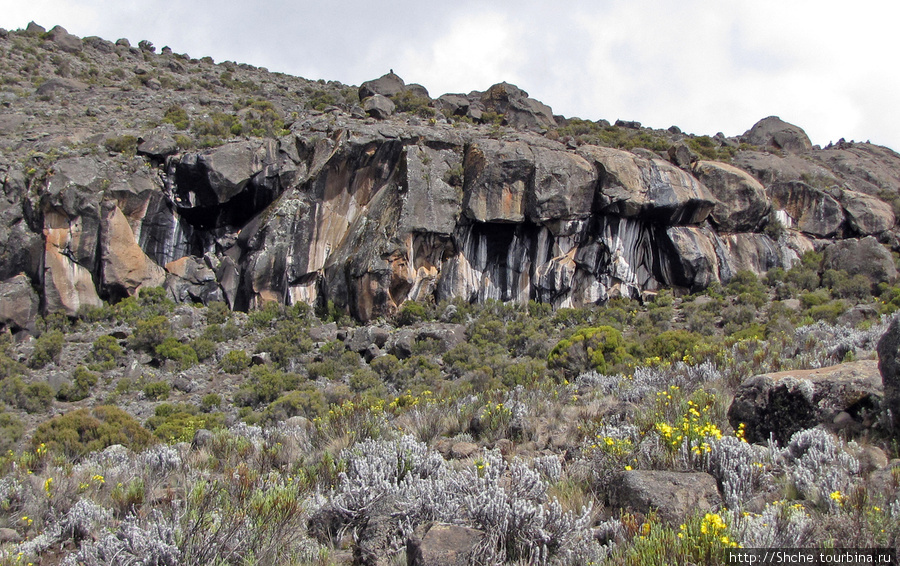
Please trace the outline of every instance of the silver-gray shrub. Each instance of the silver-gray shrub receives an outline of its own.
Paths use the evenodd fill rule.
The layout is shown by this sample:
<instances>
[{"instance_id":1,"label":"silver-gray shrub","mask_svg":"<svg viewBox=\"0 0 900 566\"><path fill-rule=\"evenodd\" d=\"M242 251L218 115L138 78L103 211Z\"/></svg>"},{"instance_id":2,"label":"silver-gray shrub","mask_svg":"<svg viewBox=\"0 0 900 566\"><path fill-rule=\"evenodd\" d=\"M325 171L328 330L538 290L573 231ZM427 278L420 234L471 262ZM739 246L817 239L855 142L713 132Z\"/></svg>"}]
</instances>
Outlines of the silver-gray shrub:
<instances>
[{"instance_id":1,"label":"silver-gray shrub","mask_svg":"<svg viewBox=\"0 0 900 566\"><path fill-rule=\"evenodd\" d=\"M710 439L709 444L711 449L707 457L700 460L703 470L711 474L720 485L726 507L738 510L762 484L767 473L765 464L769 461L769 451L765 448L744 442L732 436L726 436L719 439Z\"/></svg>"},{"instance_id":2,"label":"silver-gray shrub","mask_svg":"<svg viewBox=\"0 0 900 566\"><path fill-rule=\"evenodd\" d=\"M721 379L722 374L712 361L706 360L698 364L690 364L680 361L669 365L636 367L632 376L619 375L611 376L600 374L594 371L585 372L575 380L580 390L595 389L603 395L614 395L627 402L638 403L659 391L675 385L685 390L690 391L705 383Z\"/></svg>"},{"instance_id":3,"label":"silver-gray shrub","mask_svg":"<svg viewBox=\"0 0 900 566\"><path fill-rule=\"evenodd\" d=\"M134 565L153 566L178 566L181 562L181 553L177 546L176 527L161 512L153 511L144 518L140 518L130 515L123 520L114 532L108 531L95 542L88 540L83 543L78 553L69 555L63 563L64 566L130 566Z\"/></svg>"},{"instance_id":4,"label":"silver-gray shrub","mask_svg":"<svg viewBox=\"0 0 900 566\"><path fill-rule=\"evenodd\" d=\"M846 493L859 473L859 461L845 450L840 441L830 432L818 427L795 433L785 448L781 450L779 456L783 462L789 478L803 498L832 505L837 503L830 496L835 492Z\"/></svg>"},{"instance_id":5,"label":"silver-gray shrub","mask_svg":"<svg viewBox=\"0 0 900 566\"><path fill-rule=\"evenodd\" d=\"M558 501L547 498L547 478L557 475L555 467L549 460L542 459L530 466L519 459L507 464L498 451L484 451L474 465L457 470L451 468L439 454L411 437L406 436L398 440L365 441L341 454L347 462L347 470L340 477L339 484L320 505L339 512L347 521L348 529L377 514L391 517L406 536L418 525L431 520L473 526L486 532L477 558L491 564L520 559L537 564L582 564L602 556L604 550L593 538L591 527L591 509L584 509L582 513L564 512Z\"/></svg>"},{"instance_id":6,"label":"silver-gray shrub","mask_svg":"<svg viewBox=\"0 0 900 566\"><path fill-rule=\"evenodd\" d=\"M139 457L142 463L154 474L160 475L170 472L179 468L182 462L179 452L173 447L167 444L160 443L146 449Z\"/></svg>"},{"instance_id":7,"label":"silver-gray shrub","mask_svg":"<svg viewBox=\"0 0 900 566\"><path fill-rule=\"evenodd\" d=\"M740 542L744 548L783 548L790 547L794 548L807 546L812 543L811 537L814 531L814 522L803 506L798 504L791 505L781 502L777 502L766 506L762 513L757 514L737 511L730 512L731 518L728 522L731 527L734 538Z\"/></svg>"},{"instance_id":8,"label":"silver-gray shrub","mask_svg":"<svg viewBox=\"0 0 900 566\"><path fill-rule=\"evenodd\" d=\"M882 315L878 322L863 330L857 329L842 325L833 325L823 321L797 328L794 333L791 351L785 352L789 359L794 359L794 367L802 367L817 368L841 362L849 352L859 358L874 351L878 341L896 315Z\"/></svg>"}]
</instances>

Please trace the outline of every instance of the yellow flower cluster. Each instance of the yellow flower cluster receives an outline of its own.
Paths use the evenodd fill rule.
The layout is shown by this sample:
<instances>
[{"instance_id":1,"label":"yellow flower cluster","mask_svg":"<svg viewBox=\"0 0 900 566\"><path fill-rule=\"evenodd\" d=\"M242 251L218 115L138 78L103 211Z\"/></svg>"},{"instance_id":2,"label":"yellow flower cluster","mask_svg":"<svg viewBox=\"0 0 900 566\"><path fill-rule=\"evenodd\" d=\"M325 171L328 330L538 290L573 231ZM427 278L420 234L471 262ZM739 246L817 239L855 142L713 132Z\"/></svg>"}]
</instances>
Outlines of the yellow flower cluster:
<instances>
[{"instance_id":1,"label":"yellow flower cluster","mask_svg":"<svg viewBox=\"0 0 900 566\"><path fill-rule=\"evenodd\" d=\"M711 452L710 439L721 439L723 433L711 420L708 405L700 408L691 400L687 400L687 410L678 425L672 425L667 422L658 422L653 426L668 449L673 452L680 450L684 445L691 455L699 456ZM663 393L668 399L671 393Z\"/></svg>"}]
</instances>

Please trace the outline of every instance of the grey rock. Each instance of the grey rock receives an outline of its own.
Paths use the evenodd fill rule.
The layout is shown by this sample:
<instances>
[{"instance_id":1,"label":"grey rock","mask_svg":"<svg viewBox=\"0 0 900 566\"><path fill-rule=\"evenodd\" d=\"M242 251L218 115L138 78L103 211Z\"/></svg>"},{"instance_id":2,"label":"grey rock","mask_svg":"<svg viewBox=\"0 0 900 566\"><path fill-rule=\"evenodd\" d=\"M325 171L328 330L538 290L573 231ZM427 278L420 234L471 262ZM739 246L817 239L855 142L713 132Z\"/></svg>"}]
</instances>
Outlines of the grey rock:
<instances>
[{"instance_id":1,"label":"grey rock","mask_svg":"<svg viewBox=\"0 0 900 566\"><path fill-rule=\"evenodd\" d=\"M17 544L23 541L23 537L16 530L9 528L3 527L5 528L0 528L0 544L4 544L9 543Z\"/></svg>"},{"instance_id":2,"label":"grey rock","mask_svg":"<svg viewBox=\"0 0 900 566\"><path fill-rule=\"evenodd\" d=\"M844 209L847 220L852 230L859 234L866 235L873 235L882 233L894 227L896 220L892 206L876 197L855 191L843 190L840 196L840 202Z\"/></svg>"},{"instance_id":3,"label":"grey rock","mask_svg":"<svg viewBox=\"0 0 900 566\"><path fill-rule=\"evenodd\" d=\"M208 447L214 439L214 435L211 431L204 429L198 429L195 433L191 445L192 449L200 449Z\"/></svg>"},{"instance_id":4,"label":"grey rock","mask_svg":"<svg viewBox=\"0 0 900 566\"><path fill-rule=\"evenodd\" d=\"M774 115L758 121L750 130L744 133L743 138L749 144L766 147L774 147L790 153L799 153L807 151L812 148L811 142L806 134L801 128L783 121Z\"/></svg>"},{"instance_id":5,"label":"grey rock","mask_svg":"<svg viewBox=\"0 0 900 566\"><path fill-rule=\"evenodd\" d=\"M137 153L140 155L146 155L163 161L165 158L178 152L178 147L174 137L169 132L163 131L154 131L145 137L138 139Z\"/></svg>"},{"instance_id":6,"label":"grey rock","mask_svg":"<svg viewBox=\"0 0 900 566\"><path fill-rule=\"evenodd\" d=\"M824 249L823 269L843 269L851 275L861 274L866 276L872 283L893 282L898 278L898 272L893 257L890 252L873 237L869 236L858 240L851 239L838 241Z\"/></svg>"},{"instance_id":7,"label":"grey rock","mask_svg":"<svg viewBox=\"0 0 900 566\"><path fill-rule=\"evenodd\" d=\"M58 25L51 28L48 34L51 41L52 41L62 50L69 53L78 53L82 51L83 45L81 38L78 37L69 33L62 27Z\"/></svg>"},{"instance_id":8,"label":"grey rock","mask_svg":"<svg viewBox=\"0 0 900 566\"><path fill-rule=\"evenodd\" d=\"M360 85L358 95L360 100L364 101L367 98L379 95L386 97L391 97L406 91L406 86L402 78L392 72L390 72L377 79L364 82Z\"/></svg>"},{"instance_id":9,"label":"grey rock","mask_svg":"<svg viewBox=\"0 0 900 566\"><path fill-rule=\"evenodd\" d=\"M39 36L45 34L47 29L31 20L27 25L25 29L26 34L30 36Z\"/></svg>"},{"instance_id":10,"label":"grey rock","mask_svg":"<svg viewBox=\"0 0 900 566\"><path fill-rule=\"evenodd\" d=\"M359 539L357 545L354 549L354 556L355 564L362 566L392 566L396 564L394 557L399 553L403 539L397 524L388 516L376 516L369 519L359 532Z\"/></svg>"},{"instance_id":11,"label":"grey rock","mask_svg":"<svg viewBox=\"0 0 900 566\"><path fill-rule=\"evenodd\" d=\"M758 375L744 381L736 393L728 412L729 421L735 429L744 423L746 439L751 442L765 442L771 435L783 446L795 432L821 425L834 429L835 419L843 411L853 419L854 423L843 423L842 427L849 432L858 432L875 424L885 393L876 363L872 359L811 370L800 370Z\"/></svg>"},{"instance_id":12,"label":"grey rock","mask_svg":"<svg viewBox=\"0 0 900 566\"><path fill-rule=\"evenodd\" d=\"M388 98L378 93L363 100L362 105L363 110L370 116L380 120L386 119L394 113L396 106L394 102Z\"/></svg>"},{"instance_id":13,"label":"grey rock","mask_svg":"<svg viewBox=\"0 0 900 566\"><path fill-rule=\"evenodd\" d=\"M668 156L671 162L678 167L685 170L690 170L692 164L698 160L698 156L691 151L685 142L680 142L669 147L667 151Z\"/></svg>"},{"instance_id":14,"label":"grey rock","mask_svg":"<svg viewBox=\"0 0 900 566\"><path fill-rule=\"evenodd\" d=\"M440 523L426 523L418 527L407 541L406 552L408 566L465 566L471 564L479 544L484 539L484 531L463 526Z\"/></svg>"},{"instance_id":15,"label":"grey rock","mask_svg":"<svg viewBox=\"0 0 900 566\"><path fill-rule=\"evenodd\" d=\"M723 232L738 232L753 231L761 226L770 208L764 187L747 173L735 167L722 163L707 161L699 161L694 167L694 174L710 191L717 201L711 213L711 218Z\"/></svg>"},{"instance_id":16,"label":"grey rock","mask_svg":"<svg viewBox=\"0 0 900 566\"><path fill-rule=\"evenodd\" d=\"M672 525L683 523L686 518L692 514L709 512L718 509L722 502L717 487L716 480L708 473L634 470L629 470L621 475L609 494L610 506L646 514L654 510L658 513L659 518Z\"/></svg>"},{"instance_id":17,"label":"grey rock","mask_svg":"<svg viewBox=\"0 0 900 566\"><path fill-rule=\"evenodd\" d=\"M0 323L11 329L33 331L36 318L39 313L39 298L33 289L30 281L25 274L20 274L12 278L0 282Z\"/></svg>"},{"instance_id":18,"label":"grey rock","mask_svg":"<svg viewBox=\"0 0 900 566\"><path fill-rule=\"evenodd\" d=\"M39 95L47 95L59 92L76 92L83 91L88 89L88 85L77 80L68 78L57 77L48 80L39 86L35 92Z\"/></svg>"},{"instance_id":19,"label":"grey rock","mask_svg":"<svg viewBox=\"0 0 900 566\"><path fill-rule=\"evenodd\" d=\"M883 407L893 434L897 436L900 432L900 318L894 318L885 334L881 337L877 345L878 364L884 395Z\"/></svg>"},{"instance_id":20,"label":"grey rock","mask_svg":"<svg viewBox=\"0 0 900 566\"><path fill-rule=\"evenodd\" d=\"M494 85L481 95L480 100L486 110L495 112L504 115L505 122L514 127L531 130L545 130L556 126L556 122L550 107L528 96L528 93L514 85L505 82Z\"/></svg>"},{"instance_id":21,"label":"grey rock","mask_svg":"<svg viewBox=\"0 0 900 566\"><path fill-rule=\"evenodd\" d=\"M469 110L470 102L468 98L462 94L444 94L436 99L435 106L438 110L448 113L455 116L465 116Z\"/></svg>"},{"instance_id":22,"label":"grey rock","mask_svg":"<svg viewBox=\"0 0 900 566\"><path fill-rule=\"evenodd\" d=\"M838 235L844 220L843 210L840 204L830 195L801 181L776 182L767 188L767 193L774 209L784 210L790 219L793 228L814 236L827 238Z\"/></svg>"}]
</instances>

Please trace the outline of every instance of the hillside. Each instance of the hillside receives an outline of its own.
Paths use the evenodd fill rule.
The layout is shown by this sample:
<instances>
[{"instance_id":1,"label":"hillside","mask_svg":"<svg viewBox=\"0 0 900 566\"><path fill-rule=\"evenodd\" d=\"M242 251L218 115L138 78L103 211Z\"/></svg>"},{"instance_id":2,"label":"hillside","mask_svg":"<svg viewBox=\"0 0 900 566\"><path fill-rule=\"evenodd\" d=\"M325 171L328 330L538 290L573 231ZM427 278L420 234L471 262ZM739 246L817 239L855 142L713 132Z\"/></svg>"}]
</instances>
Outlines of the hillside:
<instances>
[{"instance_id":1,"label":"hillside","mask_svg":"<svg viewBox=\"0 0 900 566\"><path fill-rule=\"evenodd\" d=\"M36 26L0 34L0 175L6 202L0 213L0 451L0 563L69 564L574 564L726 563L733 548L898 548L897 443L891 408L897 406L900 289L897 269L900 156L887 148L852 141L814 148L801 128L769 116L735 139L559 116L512 84L437 97L391 73L357 87L292 77L242 64L195 59L142 43L76 37Z\"/></svg>"}]
</instances>

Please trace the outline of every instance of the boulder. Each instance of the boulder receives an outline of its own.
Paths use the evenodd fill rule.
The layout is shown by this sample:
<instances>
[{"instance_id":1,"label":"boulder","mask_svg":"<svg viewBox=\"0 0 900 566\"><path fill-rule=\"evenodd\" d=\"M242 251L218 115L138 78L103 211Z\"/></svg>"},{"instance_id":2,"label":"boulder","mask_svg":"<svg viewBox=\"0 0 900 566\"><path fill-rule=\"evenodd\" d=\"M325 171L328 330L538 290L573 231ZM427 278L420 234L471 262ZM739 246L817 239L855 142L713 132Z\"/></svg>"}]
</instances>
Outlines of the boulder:
<instances>
[{"instance_id":1,"label":"boulder","mask_svg":"<svg viewBox=\"0 0 900 566\"><path fill-rule=\"evenodd\" d=\"M221 204L226 202L239 193L246 187L252 177L261 170L260 164L255 163L255 148L246 142L233 142L221 146L199 155L199 164L205 170L208 182L215 199L215 203Z\"/></svg>"},{"instance_id":2,"label":"boulder","mask_svg":"<svg viewBox=\"0 0 900 566\"><path fill-rule=\"evenodd\" d=\"M698 156L692 152L686 143L682 142L678 142L667 149L667 154L671 162L678 167L685 170L690 170L693 164L698 160Z\"/></svg>"},{"instance_id":3,"label":"boulder","mask_svg":"<svg viewBox=\"0 0 900 566\"><path fill-rule=\"evenodd\" d=\"M423 232L451 236L461 213L462 160L459 153L453 149L436 149L426 146L409 146L404 149L404 155L406 167L404 180L406 191L400 223L400 233Z\"/></svg>"},{"instance_id":4,"label":"boulder","mask_svg":"<svg viewBox=\"0 0 900 566\"><path fill-rule=\"evenodd\" d=\"M492 86L480 96L480 100L485 110L504 115L505 122L511 126L518 128L538 131L548 129L556 126L556 122L550 107L528 96L528 93L514 85L503 82Z\"/></svg>"},{"instance_id":5,"label":"boulder","mask_svg":"<svg viewBox=\"0 0 900 566\"><path fill-rule=\"evenodd\" d=\"M767 193L772 202L773 208L785 211L790 220L791 227L811 235L824 238L833 237L839 234L844 218L843 209L836 199L824 191L813 187L802 181L776 182L768 187Z\"/></svg>"},{"instance_id":6,"label":"boulder","mask_svg":"<svg viewBox=\"0 0 900 566\"><path fill-rule=\"evenodd\" d=\"M360 100L379 95L386 97L391 97L406 91L406 86L402 78L395 74L391 71L380 78L363 82L359 88L358 95Z\"/></svg>"},{"instance_id":7,"label":"boulder","mask_svg":"<svg viewBox=\"0 0 900 566\"><path fill-rule=\"evenodd\" d=\"M465 116L469 110L470 102L468 98L462 94L445 94L437 98L435 104L435 108L441 111L457 116Z\"/></svg>"},{"instance_id":8,"label":"boulder","mask_svg":"<svg viewBox=\"0 0 900 566\"><path fill-rule=\"evenodd\" d=\"M484 539L484 532L479 530L467 527L442 523L425 523L417 528L412 536L407 540L406 553L408 566L466 566L471 564L479 544Z\"/></svg>"},{"instance_id":9,"label":"boulder","mask_svg":"<svg viewBox=\"0 0 900 566\"><path fill-rule=\"evenodd\" d=\"M137 153L143 155L160 160L164 160L168 156L176 154L179 149L177 144L173 135L167 131L163 130L156 130L138 140Z\"/></svg>"},{"instance_id":10,"label":"boulder","mask_svg":"<svg viewBox=\"0 0 900 566\"><path fill-rule=\"evenodd\" d=\"M775 116L770 116L759 121L742 136L743 141L752 145L777 148L789 153L803 153L813 148L808 136L801 128L783 121Z\"/></svg>"},{"instance_id":11,"label":"boulder","mask_svg":"<svg viewBox=\"0 0 900 566\"><path fill-rule=\"evenodd\" d=\"M664 224L698 224L706 220L716 203L716 199L705 186L692 175L661 159L646 159L626 151L596 146L581 146L577 153L597 167L599 176L599 193L597 203L604 212L626 217L640 216Z\"/></svg>"},{"instance_id":12,"label":"boulder","mask_svg":"<svg viewBox=\"0 0 900 566\"><path fill-rule=\"evenodd\" d=\"M383 120L389 117L394 113L396 106L394 102L385 96L378 93L363 100L362 106L364 111L370 116L379 120Z\"/></svg>"},{"instance_id":13,"label":"boulder","mask_svg":"<svg viewBox=\"0 0 900 566\"><path fill-rule=\"evenodd\" d=\"M177 302L199 302L205 304L215 301L224 301L225 297L217 282L215 272L204 263L191 256L186 256L166 264L165 269L168 273L164 286Z\"/></svg>"},{"instance_id":14,"label":"boulder","mask_svg":"<svg viewBox=\"0 0 900 566\"><path fill-rule=\"evenodd\" d=\"M47 29L33 21L30 21L27 25L25 29L26 34L33 37L37 37L43 35Z\"/></svg>"},{"instance_id":15,"label":"boulder","mask_svg":"<svg viewBox=\"0 0 900 566\"><path fill-rule=\"evenodd\" d=\"M848 224L852 230L861 235L870 235L879 234L894 227L896 220L892 206L878 198L867 194L849 190L843 190L840 196L840 202L844 209Z\"/></svg>"},{"instance_id":16,"label":"boulder","mask_svg":"<svg viewBox=\"0 0 900 566\"><path fill-rule=\"evenodd\" d=\"M56 77L48 80L41 84L35 91L37 95L47 95L59 92L77 92L87 90L88 85L74 79L60 77Z\"/></svg>"},{"instance_id":17,"label":"boulder","mask_svg":"<svg viewBox=\"0 0 900 566\"><path fill-rule=\"evenodd\" d=\"M0 324L15 330L23 329L33 332L35 320L39 312L39 297L34 291L28 278L24 273L0 282Z\"/></svg>"},{"instance_id":18,"label":"boulder","mask_svg":"<svg viewBox=\"0 0 900 566\"><path fill-rule=\"evenodd\" d=\"M613 507L645 514L655 510L659 518L672 525L678 525L694 514L715 511L722 503L715 478L709 474L701 472L684 472L637 470L630 470L622 473L612 488L609 495L609 504Z\"/></svg>"},{"instance_id":19,"label":"boulder","mask_svg":"<svg viewBox=\"0 0 900 566\"><path fill-rule=\"evenodd\" d=\"M770 207L764 187L749 174L733 166L718 162L700 161L693 168L694 173L703 185L708 188L717 201L711 213L711 219L723 232L743 232L754 231L762 225Z\"/></svg>"},{"instance_id":20,"label":"boulder","mask_svg":"<svg viewBox=\"0 0 900 566\"><path fill-rule=\"evenodd\" d=\"M851 275L861 274L865 276L874 284L885 282L893 282L898 278L898 272L893 257L890 252L873 237L869 236L858 240L851 239L838 241L824 249L823 269L843 269Z\"/></svg>"},{"instance_id":21,"label":"boulder","mask_svg":"<svg viewBox=\"0 0 900 566\"><path fill-rule=\"evenodd\" d=\"M731 164L751 174L765 186L778 182L801 180L805 179L814 182L817 186L826 187L839 186L841 182L832 170L800 155L792 154L778 155L764 151L740 151L733 159Z\"/></svg>"},{"instance_id":22,"label":"boulder","mask_svg":"<svg viewBox=\"0 0 900 566\"><path fill-rule=\"evenodd\" d=\"M82 40L78 37L69 33L62 27L58 25L51 28L48 34L50 40L53 42L62 50L69 53L78 53L82 51L83 47Z\"/></svg>"},{"instance_id":23,"label":"boulder","mask_svg":"<svg viewBox=\"0 0 900 566\"><path fill-rule=\"evenodd\" d=\"M900 434L900 318L894 317L888 329L879 341L876 347L879 359L878 366L884 395L883 406L894 435Z\"/></svg>"},{"instance_id":24,"label":"boulder","mask_svg":"<svg viewBox=\"0 0 900 566\"><path fill-rule=\"evenodd\" d=\"M874 424L881 406L884 393L877 364L871 359L811 370L795 370L754 376L744 381L736 393L728 411L729 421L736 430L743 423L748 442L766 442L771 435L784 446L794 433L820 425L833 430L840 428L842 432L855 433ZM845 421L848 415L852 422Z\"/></svg>"},{"instance_id":25,"label":"boulder","mask_svg":"<svg viewBox=\"0 0 900 566\"><path fill-rule=\"evenodd\" d=\"M666 233L674 251L670 264L670 284L688 288L694 290L700 290L709 286L713 281L720 281L714 236L709 229L687 226L675 226L667 229Z\"/></svg>"}]
</instances>

